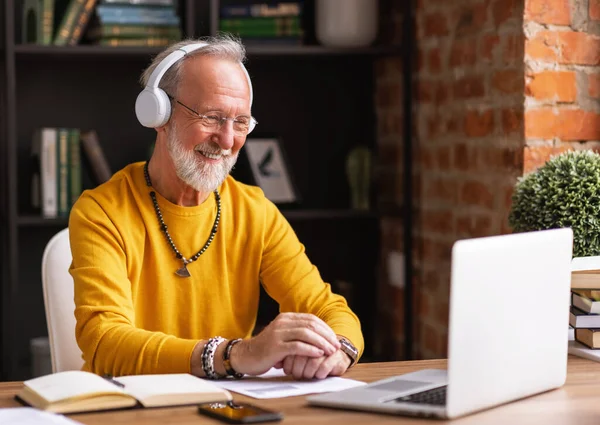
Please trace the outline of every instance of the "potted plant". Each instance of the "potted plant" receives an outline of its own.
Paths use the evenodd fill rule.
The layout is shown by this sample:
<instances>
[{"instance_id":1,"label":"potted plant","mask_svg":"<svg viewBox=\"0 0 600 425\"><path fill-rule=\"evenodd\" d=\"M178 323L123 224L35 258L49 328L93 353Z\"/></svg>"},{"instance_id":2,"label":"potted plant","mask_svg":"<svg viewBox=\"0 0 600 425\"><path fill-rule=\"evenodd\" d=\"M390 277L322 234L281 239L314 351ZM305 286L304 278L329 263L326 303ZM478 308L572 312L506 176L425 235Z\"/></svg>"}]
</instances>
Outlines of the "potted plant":
<instances>
[{"instance_id":1,"label":"potted plant","mask_svg":"<svg viewBox=\"0 0 600 425\"><path fill-rule=\"evenodd\" d=\"M512 206L509 215L509 225L517 232L541 230L554 228L571 227L574 235L573 256L578 257L600 255L600 154L587 150L569 151L552 158L536 170L520 178L517 182L512 198Z\"/></svg>"}]
</instances>

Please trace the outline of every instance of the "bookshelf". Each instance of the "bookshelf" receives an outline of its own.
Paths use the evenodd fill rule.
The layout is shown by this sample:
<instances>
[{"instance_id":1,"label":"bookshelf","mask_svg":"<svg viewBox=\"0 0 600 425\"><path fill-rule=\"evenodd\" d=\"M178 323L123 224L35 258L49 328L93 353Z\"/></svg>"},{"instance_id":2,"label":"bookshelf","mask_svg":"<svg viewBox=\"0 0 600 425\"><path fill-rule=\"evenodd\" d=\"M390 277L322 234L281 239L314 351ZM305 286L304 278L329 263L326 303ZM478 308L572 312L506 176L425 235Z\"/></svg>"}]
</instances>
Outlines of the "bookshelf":
<instances>
[{"instance_id":1,"label":"bookshelf","mask_svg":"<svg viewBox=\"0 0 600 425\"><path fill-rule=\"evenodd\" d=\"M30 373L29 339L47 334L41 285L41 257L46 244L52 236L67 225L67 218L45 219L30 206L30 144L34 129L45 126L54 127L92 128L96 130L112 170L116 171L132 162L145 160L150 145L154 140L154 131L140 126L135 117L133 105L141 88L137 81L142 70L161 48L82 45L64 47L21 44L19 37L20 0L5 0L0 7L0 172L0 256L2 323L0 380L27 379ZM376 120L374 104L374 61L385 56L402 54L401 47L379 45L354 49L331 48L318 45L309 35L305 46L249 46L247 67L253 80L255 99L253 113L260 123L252 136L277 135L283 141L294 180L302 199L301 205L281 208L327 282L349 282L352 288L352 307L361 319L367 344L365 358L369 358L375 331L377 271L379 259L379 222L382 217L404 214L400 206L384 211L357 211L350 209L350 196L345 174L345 156L353 146L362 143L376 151ZM183 36L210 36L210 0L180 0ZM262 300L259 321L268 321L277 311L272 300ZM87 173L83 167L83 188L93 187Z\"/></svg>"}]
</instances>

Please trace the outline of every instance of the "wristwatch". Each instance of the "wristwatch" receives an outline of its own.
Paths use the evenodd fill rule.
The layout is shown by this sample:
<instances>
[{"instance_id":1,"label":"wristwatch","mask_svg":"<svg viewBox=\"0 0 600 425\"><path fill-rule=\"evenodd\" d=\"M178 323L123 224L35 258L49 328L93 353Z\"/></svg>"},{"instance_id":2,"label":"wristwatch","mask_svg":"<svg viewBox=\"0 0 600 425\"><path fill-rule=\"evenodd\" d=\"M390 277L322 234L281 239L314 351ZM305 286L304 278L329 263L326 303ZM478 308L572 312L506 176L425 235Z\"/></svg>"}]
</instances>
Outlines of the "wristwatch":
<instances>
[{"instance_id":1,"label":"wristwatch","mask_svg":"<svg viewBox=\"0 0 600 425\"><path fill-rule=\"evenodd\" d=\"M351 362L348 368L352 367L357 362L358 356L358 351L354 345L346 338L342 336L339 340L339 341L341 345L340 349L351 359Z\"/></svg>"}]
</instances>

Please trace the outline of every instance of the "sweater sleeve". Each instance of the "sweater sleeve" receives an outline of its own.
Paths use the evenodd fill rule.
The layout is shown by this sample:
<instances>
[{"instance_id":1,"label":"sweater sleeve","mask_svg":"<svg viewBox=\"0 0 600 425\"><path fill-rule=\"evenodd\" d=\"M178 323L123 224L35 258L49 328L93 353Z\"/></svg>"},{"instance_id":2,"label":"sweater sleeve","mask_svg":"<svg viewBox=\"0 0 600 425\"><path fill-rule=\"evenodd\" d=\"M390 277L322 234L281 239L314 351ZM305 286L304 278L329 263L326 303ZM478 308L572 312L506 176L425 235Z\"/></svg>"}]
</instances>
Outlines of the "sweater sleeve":
<instances>
[{"instance_id":1,"label":"sweater sleeve","mask_svg":"<svg viewBox=\"0 0 600 425\"><path fill-rule=\"evenodd\" d=\"M152 332L136 328L131 286L127 271L128 261L124 242L117 228L100 205L91 196L83 194L73 207L69 221L70 242L73 260L70 269L74 282L76 329L76 338L86 364L86 368L97 374L111 374L115 376L139 374L190 372L190 360L193 349L198 341L182 339L159 332Z\"/></svg>"},{"instance_id":2,"label":"sweater sleeve","mask_svg":"<svg viewBox=\"0 0 600 425\"><path fill-rule=\"evenodd\" d=\"M301 243L288 222L274 204L267 200L264 218L265 222L264 245L260 273L261 281L267 293L280 304L280 312L301 312L314 314L328 324L336 334L345 336L355 345L361 356L364 349L364 342L359 319L349 307L344 297L333 293L330 284L324 282L317 269L309 260Z\"/></svg>"}]
</instances>

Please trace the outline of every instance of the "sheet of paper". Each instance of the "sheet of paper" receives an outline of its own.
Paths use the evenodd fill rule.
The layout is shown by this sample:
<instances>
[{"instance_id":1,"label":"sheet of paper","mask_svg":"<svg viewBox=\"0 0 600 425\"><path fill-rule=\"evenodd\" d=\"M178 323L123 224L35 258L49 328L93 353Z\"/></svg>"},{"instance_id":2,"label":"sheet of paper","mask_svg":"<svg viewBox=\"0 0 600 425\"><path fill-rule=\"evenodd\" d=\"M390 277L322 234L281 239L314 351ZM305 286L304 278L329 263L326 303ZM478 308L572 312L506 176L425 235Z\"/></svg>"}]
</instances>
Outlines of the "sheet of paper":
<instances>
[{"instance_id":1,"label":"sheet of paper","mask_svg":"<svg viewBox=\"0 0 600 425\"><path fill-rule=\"evenodd\" d=\"M331 377L320 380L295 380L290 376L286 376L282 369L275 369L273 368L264 374L256 377L247 376L239 380L218 380L213 382L221 387L240 394L259 399L279 398L309 394L338 391L367 384L363 382L339 377Z\"/></svg>"},{"instance_id":2,"label":"sheet of paper","mask_svg":"<svg viewBox=\"0 0 600 425\"><path fill-rule=\"evenodd\" d=\"M0 408L0 424L23 425L83 425L80 423L61 415L42 411L37 409L26 407L19 407L15 408Z\"/></svg>"}]
</instances>

